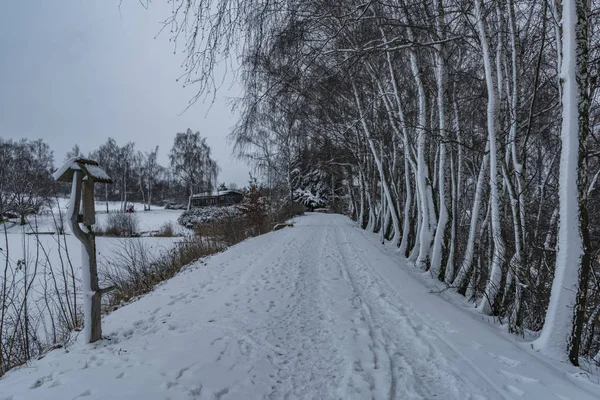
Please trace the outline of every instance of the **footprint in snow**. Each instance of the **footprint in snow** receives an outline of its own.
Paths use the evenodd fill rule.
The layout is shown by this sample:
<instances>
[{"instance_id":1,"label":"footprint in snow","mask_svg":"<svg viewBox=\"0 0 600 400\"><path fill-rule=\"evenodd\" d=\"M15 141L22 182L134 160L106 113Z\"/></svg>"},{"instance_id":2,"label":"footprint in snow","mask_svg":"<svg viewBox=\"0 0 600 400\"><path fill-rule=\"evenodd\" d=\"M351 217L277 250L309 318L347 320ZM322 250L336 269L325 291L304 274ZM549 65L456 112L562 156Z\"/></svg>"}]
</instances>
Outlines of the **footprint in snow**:
<instances>
[{"instance_id":1,"label":"footprint in snow","mask_svg":"<svg viewBox=\"0 0 600 400\"><path fill-rule=\"evenodd\" d=\"M175 380L178 380L190 369L191 365L190 366L183 368L179 370L175 377Z\"/></svg>"},{"instance_id":2,"label":"footprint in snow","mask_svg":"<svg viewBox=\"0 0 600 400\"><path fill-rule=\"evenodd\" d=\"M89 390L87 390L85 391L79 395L72 399L74 400L79 398L86 397L91 395L91 391Z\"/></svg>"},{"instance_id":3,"label":"footprint in snow","mask_svg":"<svg viewBox=\"0 0 600 400\"><path fill-rule=\"evenodd\" d=\"M217 392L215 392L215 399L217 399L217 400L224 396L228 393L229 393L229 388L225 388L223 389L222 389Z\"/></svg>"},{"instance_id":4,"label":"footprint in snow","mask_svg":"<svg viewBox=\"0 0 600 400\"><path fill-rule=\"evenodd\" d=\"M488 352L487 354L492 358L497 361L505 365L506 366L514 368L520 366L522 363L519 361L503 356Z\"/></svg>"},{"instance_id":5,"label":"footprint in snow","mask_svg":"<svg viewBox=\"0 0 600 400\"><path fill-rule=\"evenodd\" d=\"M170 389L178 384L176 383L178 382L175 382L169 381L163 384L163 385L166 389Z\"/></svg>"},{"instance_id":6,"label":"footprint in snow","mask_svg":"<svg viewBox=\"0 0 600 400\"><path fill-rule=\"evenodd\" d=\"M532 378L526 376L513 373L508 371L502 370L497 370L498 374L499 373L506 378L518 383L527 384L538 383L539 381L538 379Z\"/></svg>"},{"instance_id":7,"label":"footprint in snow","mask_svg":"<svg viewBox=\"0 0 600 400\"><path fill-rule=\"evenodd\" d=\"M514 395L521 396L525 395L525 392L514 386L508 384L503 386L506 391Z\"/></svg>"},{"instance_id":8,"label":"footprint in snow","mask_svg":"<svg viewBox=\"0 0 600 400\"><path fill-rule=\"evenodd\" d=\"M201 395L203 386L204 385L200 384L196 387L194 387L188 391L189 395L193 398L199 398Z\"/></svg>"},{"instance_id":9,"label":"footprint in snow","mask_svg":"<svg viewBox=\"0 0 600 400\"><path fill-rule=\"evenodd\" d=\"M48 375L37 379L30 387L30 389L35 389L40 387L46 383L46 382L51 381L53 377L52 375Z\"/></svg>"}]
</instances>

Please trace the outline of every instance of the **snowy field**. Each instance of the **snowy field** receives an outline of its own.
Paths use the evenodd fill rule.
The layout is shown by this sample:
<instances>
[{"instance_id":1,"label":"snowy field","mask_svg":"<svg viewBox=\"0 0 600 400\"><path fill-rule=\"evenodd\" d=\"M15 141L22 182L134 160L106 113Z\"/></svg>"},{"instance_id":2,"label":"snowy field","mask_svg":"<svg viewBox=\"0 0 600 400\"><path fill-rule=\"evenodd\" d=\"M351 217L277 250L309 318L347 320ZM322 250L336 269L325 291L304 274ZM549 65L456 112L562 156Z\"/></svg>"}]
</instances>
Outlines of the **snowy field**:
<instances>
[{"instance_id":1,"label":"snowy field","mask_svg":"<svg viewBox=\"0 0 600 400\"><path fill-rule=\"evenodd\" d=\"M135 214L139 219L139 229L141 234L145 236L149 235L158 230L167 222L171 222L176 234L181 235L189 234L191 232L177 223L177 218L184 212L181 210L167 210L162 207L152 207L151 211L144 211L143 204L139 203L132 203L136 211ZM107 216L105 203L96 203L96 223L102 225L106 223ZM109 203L109 209L112 211L119 211L119 203Z\"/></svg>"},{"instance_id":2,"label":"snowy field","mask_svg":"<svg viewBox=\"0 0 600 400\"><path fill-rule=\"evenodd\" d=\"M14 281L19 288L23 288L24 276L31 282L30 300L32 304L34 319L39 315L44 315L44 321L48 323L47 311L45 302L46 296L55 297L58 278L58 293L72 293L71 271L75 278L75 285L78 289L78 297L81 297L81 244L71 233L65 220L65 235L58 235L56 220L60 218L55 207L54 214L44 212L37 216L29 216L28 225L18 226L18 220L0 226L0 265L5 269L7 257L10 263L4 272L9 283ZM142 237L136 238L96 237L98 267L101 278L104 272L114 267L108 265L118 252L122 252L127 245L131 246L133 241L141 241L147 254L151 258L167 251L173 247L175 242L180 241L182 237L155 237L151 235L166 223L171 223L177 235L190 232L177 224L177 219L182 212L158 208L151 211L142 211L136 212ZM97 214L97 223L103 224L106 219L105 204L98 204L96 208L105 211ZM42 341L49 340L47 329L42 323L37 332ZM119 203L109 203L111 212L118 212ZM67 201L61 199L59 203L63 214L66 210ZM22 268L21 260L25 260L27 268ZM136 210L144 210L141 204L136 206ZM65 287L65 273L67 277L67 287ZM27 234L36 231L40 234Z\"/></svg>"},{"instance_id":3,"label":"snowy field","mask_svg":"<svg viewBox=\"0 0 600 400\"><path fill-rule=\"evenodd\" d=\"M177 218L182 214L183 210L167 210L162 207L157 207L153 206L151 211L144 211L143 204L139 203L129 203L134 205L135 213L139 222L139 233L145 236L152 235L152 233L158 230L167 222L172 222L176 235L183 235L191 232L177 224ZM52 210L47 210L39 215L33 215L28 218L28 224L25 228L25 232L56 232L56 225L59 221L59 209L65 216L68 204L68 199L58 199L58 209L55 205ZM96 225L105 226L107 217L105 202L96 202ZM22 233L22 227L18 225L18 220L12 220L9 225L8 233ZM120 212L120 202L109 202L109 212ZM65 231L70 234L70 229L65 218L64 223Z\"/></svg>"},{"instance_id":4,"label":"snowy field","mask_svg":"<svg viewBox=\"0 0 600 400\"><path fill-rule=\"evenodd\" d=\"M580 369L544 358L468 309L430 292L426 279L394 252L380 244L376 235L357 229L349 219L340 215L311 214L297 219L296 226L244 241L226 251L195 263L145 297L106 316L103 322L104 341L91 345L83 345L81 336L66 349L59 349L26 366L10 372L0 380L0 398L15 400L54 399L355 399L467 399L590 400L599 398L600 386L591 382L597 378L583 375Z\"/></svg>"},{"instance_id":5,"label":"snowy field","mask_svg":"<svg viewBox=\"0 0 600 400\"><path fill-rule=\"evenodd\" d=\"M64 221L66 236L57 235L56 222L59 218L56 208L54 214L43 213L38 216L29 216L28 225L23 227L13 223L7 224L7 236L1 239L2 247L6 247L6 239L8 239L8 257L14 262L20 259L34 260L38 258L37 254L38 242L48 255L43 255L44 263L57 266L61 263L61 257L66 260L67 253L76 270L79 266L80 252L80 242L71 234L68 224ZM142 240L153 253L158 254L166 249L170 249L179 238L175 237L164 238L150 236L155 232L159 230L164 224L170 222L174 229L176 235L183 235L191 232L177 224L177 219L181 214L182 210L166 210L160 207L155 208L151 211L143 211L143 205L134 203L137 218L139 222L139 232L143 234L141 238L130 238L96 237L99 266L103 264L114 250L123 246L124 241ZM107 216L105 203L97 202L96 207L96 223L102 226L106 223ZM119 212L119 202L109 202L109 212ZM59 202L60 210L65 213L68 200L60 198ZM0 256L0 262L3 266L6 257L6 251L1 251ZM4 229L0 224L0 231L4 237ZM39 231L40 235L26 234ZM59 239L61 252L59 254Z\"/></svg>"}]
</instances>

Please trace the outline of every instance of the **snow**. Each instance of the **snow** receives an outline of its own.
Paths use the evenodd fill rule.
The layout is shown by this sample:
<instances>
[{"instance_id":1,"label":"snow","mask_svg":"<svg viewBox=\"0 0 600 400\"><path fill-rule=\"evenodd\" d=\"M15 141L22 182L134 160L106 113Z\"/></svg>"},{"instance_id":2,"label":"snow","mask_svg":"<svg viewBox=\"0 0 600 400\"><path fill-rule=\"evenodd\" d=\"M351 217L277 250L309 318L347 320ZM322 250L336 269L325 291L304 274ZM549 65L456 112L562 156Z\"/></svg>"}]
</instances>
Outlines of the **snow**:
<instances>
[{"instance_id":1,"label":"snow","mask_svg":"<svg viewBox=\"0 0 600 400\"><path fill-rule=\"evenodd\" d=\"M329 214L311 214L296 219L293 227L244 241L224 252L199 261L139 300L104 317L103 330L107 339L87 346L80 335L65 349L58 349L24 367L9 372L0 381L0 397L15 400L87 398L91 399L257 399L261 398L360 399L550 399L555 398L579 400L597 399L600 387L581 376L578 368L552 361L533 351L528 343L519 343L495 326L487 323L471 307L452 304L444 296L430 292L431 280L396 254L396 250L382 246L377 235L358 229L347 217Z\"/></svg>"},{"instance_id":2,"label":"snow","mask_svg":"<svg viewBox=\"0 0 600 400\"><path fill-rule=\"evenodd\" d=\"M93 294L88 286L81 286L90 280L83 275L82 263L87 260L87 255L79 256L84 251L81 244L71 232L69 221L69 211L74 209L70 199L59 199L58 204L63 214L63 219L66 235L49 234L31 235L23 235L32 232L49 233L57 231L54 220L59 218L56 208L54 216L45 213L37 216L29 216L29 225L22 227L11 223L6 226L0 225L0 231L3 237L0 241L0 265L5 265L7 256L12 267L8 269L8 281L11 281L13 272L18 280L23 277L15 268L17 261L22 259L33 265L38 259L38 267L32 288L31 300L34 304L44 296L44 287L53 285L52 270L58 276L62 276L63 266L69 271L71 263L77 280L78 303L83 305L83 309L90 309L89 297ZM185 228L178 226L176 221L182 211L156 209L156 210L136 213L139 219L140 230L147 236L136 238L96 237L96 245L98 266L101 278L116 253L122 251L127 241L143 241L150 259L171 249L182 238L174 237L151 237L152 231L158 230L166 222L172 223L176 233L190 233ZM44 327L40 324L38 334L42 341L49 339L44 331ZM97 214L97 221L102 224L108 214ZM108 204L111 211L120 209L118 202ZM7 234L4 238L4 228L7 228ZM42 252L38 254L38 247ZM39 259L40 254L44 255Z\"/></svg>"},{"instance_id":3,"label":"snow","mask_svg":"<svg viewBox=\"0 0 600 400\"><path fill-rule=\"evenodd\" d=\"M53 175L53 179L57 180L64 174L69 170L80 170L80 168L77 162L75 161L79 158L77 157L73 157L66 161L64 165L58 169L57 170Z\"/></svg>"},{"instance_id":4,"label":"snow","mask_svg":"<svg viewBox=\"0 0 600 400\"><path fill-rule=\"evenodd\" d=\"M92 178L95 178L95 180L106 181L111 181L111 179L108 175L103 169L98 166L90 164L86 164L85 167L86 170Z\"/></svg>"},{"instance_id":5,"label":"snow","mask_svg":"<svg viewBox=\"0 0 600 400\"><path fill-rule=\"evenodd\" d=\"M160 207L152 206L152 211L143 211L144 207L142 203L128 203L134 205L135 213L139 221L139 233L143 236L150 236L161 228L166 223L172 223L176 235L183 235L191 233L176 222L184 210L170 210ZM26 228L26 232L56 232L55 222L52 215L46 214L28 216L29 224ZM102 201L96 201L95 205L96 215L96 225L105 225L108 215L106 212L106 203ZM70 199L58 199L58 206L63 213L65 231L69 234L71 231L67 219L68 210L70 206ZM122 212L122 204L119 202L109 202L109 212ZM21 234L21 227L17 225L8 228L8 232ZM52 210L56 219L58 220L58 211L55 205Z\"/></svg>"},{"instance_id":6,"label":"snow","mask_svg":"<svg viewBox=\"0 0 600 400\"><path fill-rule=\"evenodd\" d=\"M67 182L71 180L73 175L71 171L83 171L86 173L85 180L89 175L94 181L107 182L112 182L111 178L108 175L101 167L99 167L95 161L89 160L79 157L73 157L66 161L64 165L59 168L53 175L53 179Z\"/></svg>"},{"instance_id":7,"label":"snow","mask_svg":"<svg viewBox=\"0 0 600 400\"><path fill-rule=\"evenodd\" d=\"M298 188L293 193L294 197L294 201L306 206L311 207L321 207L328 203L321 197L313 194L310 190Z\"/></svg>"},{"instance_id":8,"label":"snow","mask_svg":"<svg viewBox=\"0 0 600 400\"><path fill-rule=\"evenodd\" d=\"M211 206L192 208L189 210L183 212L177 220L180 225L192 228L197 224L208 223L213 222L227 218L239 216L241 213L238 205L233 205L231 206Z\"/></svg>"},{"instance_id":9,"label":"snow","mask_svg":"<svg viewBox=\"0 0 600 400\"><path fill-rule=\"evenodd\" d=\"M111 255L123 242L133 240L141 240L148 244L148 248L156 255L172 247L174 242L181 240L181 238L175 237L152 237L128 238L96 237L96 243L97 255L99 265L103 265L110 259ZM28 255L28 259L35 259L35 248L37 243L47 251L49 264L55 266L60 266L60 261L58 251L57 235L41 235L37 237L34 235L25 235L24 240ZM79 246L80 242L72 235L60 236L60 246L64 256L64 241L66 241L66 246L70 253L70 260L77 269L80 267L79 252ZM12 233L8 235L9 243L8 248L11 260L15 260L23 258L23 236L17 233L15 228L11 228ZM0 264L3 264L5 260L5 253L0 251ZM0 247L5 248L4 240L3 238ZM0 226L0 232L3 233Z\"/></svg>"},{"instance_id":10,"label":"snow","mask_svg":"<svg viewBox=\"0 0 600 400\"><path fill-rule=\"evenodd\" d=\"M189 234L190 231L178 225L177 220L183 211L179 210L167 210L157 207L150 211L139 211L134 214L138 216L141 238L125 238L97 237L96 242L98 261L99 265L105 263L115 248L124 241L131 240L142 240L148 243L151 250L158 253L173 246L174 242L180 240L180 238L151 237L152 232L159 230L165 223L172 223L175 233L180 235ZM49 255L49 260L52 265L60 265L58 252L57 235L43 235L25 235L25 244L30 253L35 253L35 246L38 241L45 248ZM79 268L79 258L73 255L78 254L79 242L71 233L68 221L68 211L70 203L70 199L58 199L59 206L63 213L66 236L60 236L61 245L64 249L63 241L66 241L67 248L72 251L71 260ZM56 231L54 220L59 218L55 209L55 216L47 215L29 216L29 224L25 229L25 233L38 232L43 233ZM9 244L8 248L12 259L22 258L22 227L18 225L9 225L7 229ZM105 202L96 202L96 218L97 224L105 224L108 214L99 212L105 210ZM109 210L117 213L120 207L120 202L109 202ZM142 204L133 203L136 210L144 209ZM0 262L4 262L4 253L0 252ZM3 234L4 227L0 226L0 230Z\"/></svg>"}]
</instances>

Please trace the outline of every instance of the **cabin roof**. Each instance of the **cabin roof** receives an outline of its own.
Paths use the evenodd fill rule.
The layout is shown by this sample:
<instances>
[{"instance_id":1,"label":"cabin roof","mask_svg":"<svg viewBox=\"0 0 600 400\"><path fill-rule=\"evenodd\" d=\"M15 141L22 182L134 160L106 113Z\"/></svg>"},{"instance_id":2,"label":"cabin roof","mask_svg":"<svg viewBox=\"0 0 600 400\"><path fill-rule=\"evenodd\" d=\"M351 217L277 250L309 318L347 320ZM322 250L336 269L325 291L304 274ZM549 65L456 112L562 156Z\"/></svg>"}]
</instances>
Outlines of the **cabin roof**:
<instances>
[{"instance_id":1,"label":"cabin roof","mask_svg":"<svg viewBox=\"0 0 600 400\"><path fill-rule=\"evenodd\" d=\"M108 175L99 165L99 163L93 160L82 158L84 157L74 157L69 160L53 174L54 179L61 182L71 182L75 171L82 171L85 176L84 179L90 179L95 182L108 183L112 183L112 179Z\"/></svg>"}]
</instances>

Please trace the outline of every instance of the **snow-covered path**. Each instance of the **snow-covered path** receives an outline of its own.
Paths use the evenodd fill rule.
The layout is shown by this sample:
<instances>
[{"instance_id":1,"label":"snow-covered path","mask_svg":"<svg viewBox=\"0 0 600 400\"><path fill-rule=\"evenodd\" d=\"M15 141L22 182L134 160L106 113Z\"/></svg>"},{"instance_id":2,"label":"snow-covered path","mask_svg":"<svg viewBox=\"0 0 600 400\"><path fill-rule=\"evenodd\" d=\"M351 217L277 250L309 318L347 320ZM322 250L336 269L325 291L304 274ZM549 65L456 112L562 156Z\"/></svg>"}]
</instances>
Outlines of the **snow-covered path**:
<instances>
[{"instance_id":1,"label":"snow-covered path","mask_svg":"<svg viewBox=\"0 0 600 400\"><path fill-rule=\"evenodd\" d=\"M577 369L546 360L477 319L477 315L451 304L427 289L392 252L383 248L374 235L355 228L350 220L340 215L311 214L297 220L296 226L246 241L225 252L195 264L142 299L109 315L104 321L104 332L110 338L90 347L78 341L67 348L50 352L45 358L6 375L0 382L0 399L263 399L568 399L579 400L600 398L600 388L573 374Z\"/></svg>"}]
</instances>

